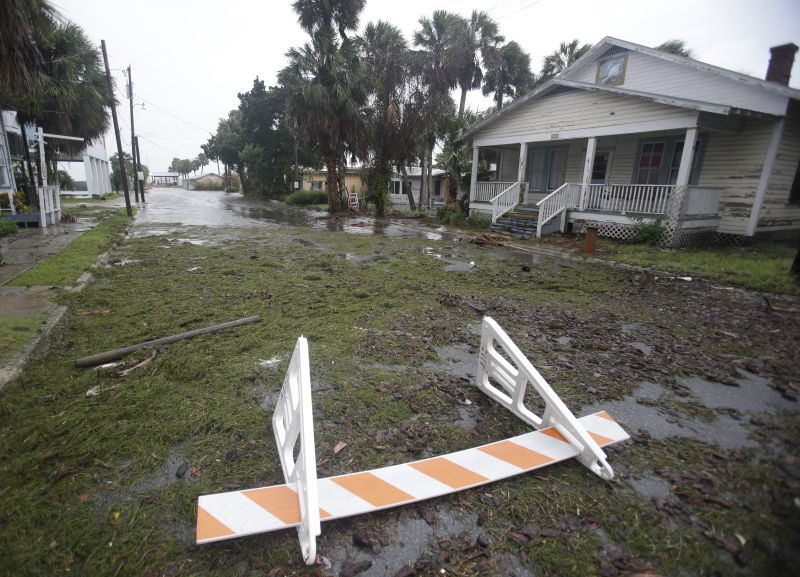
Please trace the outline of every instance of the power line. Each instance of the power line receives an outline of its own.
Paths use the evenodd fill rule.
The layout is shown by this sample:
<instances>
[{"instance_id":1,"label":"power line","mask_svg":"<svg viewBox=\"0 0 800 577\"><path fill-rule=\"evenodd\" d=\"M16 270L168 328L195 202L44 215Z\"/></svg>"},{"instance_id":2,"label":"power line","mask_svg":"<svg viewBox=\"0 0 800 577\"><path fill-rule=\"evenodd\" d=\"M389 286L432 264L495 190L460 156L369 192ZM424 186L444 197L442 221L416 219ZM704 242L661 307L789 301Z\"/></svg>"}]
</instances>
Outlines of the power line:
<instances>
[{"instance_id":1,"label":"power line","mask_svg":"<svg viewBox=\"0 0 800 577\"><path fill-rule=\"evenodd\" d=\"M518 9L508 13L502 16L497 17L496 20L501 20L522 11L539 4L545 0L537 0Z\"/></svg>"},{"instance_id":2,"label":"power line","mask_svg":"<svg viewBox=\"0 0 800 577\"><path fill-rule=\"evenodd\" d=\"M137 95L140 99L146 103L165 113L190 126L207 134L212 134L212 131L197 125L174 114L146 99L139 94Z\"/></svg>"}]
</instances>

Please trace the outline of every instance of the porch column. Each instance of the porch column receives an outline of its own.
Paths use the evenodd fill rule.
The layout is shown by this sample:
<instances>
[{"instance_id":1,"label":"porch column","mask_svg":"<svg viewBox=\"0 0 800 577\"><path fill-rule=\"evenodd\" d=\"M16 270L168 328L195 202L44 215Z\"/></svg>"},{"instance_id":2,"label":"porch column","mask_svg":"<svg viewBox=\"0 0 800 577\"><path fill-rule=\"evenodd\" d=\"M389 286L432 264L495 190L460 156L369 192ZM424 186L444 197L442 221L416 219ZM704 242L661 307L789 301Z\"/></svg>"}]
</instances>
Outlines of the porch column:
<instances>
[{"instance_id":1,"label":"porch column","mask_svg":"<svg viewBox=\"0 0 800 577\"><path fill-rule=\"evenodd\" d=\"M669 244L678 244L680 224L684 214L686 205L692 162L697 141L698 127L691 127L687 129L675 186L672 197L667 208L667 233L670 237Z\"/></svg>"},{"instance_id":2,"label":"porch column","mask_svg":"<svg viewBox=\"0 0 800 577\"><path fill-rule=\"evenodd\" d=\"M587 140L587 146L584 165L583 176L581 186L581 193L579 205L580 209L584 210L586 206L586 201L592 176L594 159L596 151L596 147L597 137L589 137Z\"/></svg>"},{"instance_id":3,"label":"porch column","mask_svg":"<svg viewBox=\"0 0 800 577\"><path fill-rule=\"evenodd\" d=\"M91 196L93 192L93 187L94 185L92 177L91 157L85 154L83 158L87 190L88 194Z\"/></svg>"},{"instance_id":4,"label":"porch column","mask_svg":"<svg viewBox=\"0 0 800 577\"><path fill-rule=\"evenodd\" d=\"M524 193L523 202L527 200L527 186L523 191L522 187L526 177L527 148L527 142L520 142L520 150L518 170L518 179L517 179L520 184L520 190Z\"/></svg>"},{"instance_id":5,"label":"porch column","mask_svg":"<svg viewBox=\"0 0 800 577\"><path fill-rule=\"evenodd\" d=\"M470 203L474 200L475 196L476 186L477 181L478 167L479 147L473 144L473 150L471 171L470 194Z\"/></svg>"}]
</instances>

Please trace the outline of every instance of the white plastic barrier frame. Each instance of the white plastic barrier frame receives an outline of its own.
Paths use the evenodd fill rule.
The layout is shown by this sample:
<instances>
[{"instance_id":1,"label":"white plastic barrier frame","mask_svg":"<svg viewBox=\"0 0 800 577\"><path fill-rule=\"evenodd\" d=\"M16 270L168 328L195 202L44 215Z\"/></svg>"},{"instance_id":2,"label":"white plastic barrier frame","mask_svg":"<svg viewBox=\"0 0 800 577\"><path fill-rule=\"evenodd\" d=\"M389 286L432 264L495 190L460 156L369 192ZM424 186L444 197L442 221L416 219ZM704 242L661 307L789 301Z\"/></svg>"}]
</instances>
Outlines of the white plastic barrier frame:
<instances>
[{"instance_id":1,"label":"white plastic barrier frame","mask_svg":"<svg viewBox=\"0 0 800 577\"><path fill-rule=\"evenodd\" d=\"M576 458L603 479L612 479L613 473L600 446L624 441L630 436L604 411L576 419L541 376L494 320L486 316L483 321L477 383L481 390L537 429L505 440L418 461L317 479L312 413L308 343L302 336L297 340L273 417L273 429L286 484L198 496L197 543L207 543L296 526L304 560L309 565L316 562L316 538L321 534L321 520L327 521L412 503L497 481L571 458ZM541 418L527 409L522 402L529 382L545 400L546 410ZM496 347L500 348L511 361L503 357Z\"/></svg>"},{"instance_id":2,"label":"white plastic barrier frame","mask_svg":"<svg viewBox=\"0 0 800 577\"><path fill-rule=\"evenodd\" d=\"M499 325L491 317L483 317L477 384L479 389L515 414L525 422L539 429L554 426L580 453L577 460L605 480L611 480L615 474L607 462L606 455L595 441L540 374ZM541 418L525 407L524 399L528 384L532 385L544 401L546 408ZM497 350L496 344L502 349L512 362L507 361ZM492 381L496 382L502 390L493 385Z\"/></svg>"},{"instance_id":3,"label":"white plastic barrier frame","mask_svg":"<svg viewBox=\"0 0 800 577\"><path fill-rule=\"evenodd\" d=\"M309 353L307 340L301 336L297 341L274 413L272 421L274 434L286 483L296 485L300 511L301 522L297 529L302 552L306 564L311 565L316 561L316 538L321 532L311 397ZM299 439L299 448L297 460L294 459L294 449Z\"/></svg>"}]
</instances>

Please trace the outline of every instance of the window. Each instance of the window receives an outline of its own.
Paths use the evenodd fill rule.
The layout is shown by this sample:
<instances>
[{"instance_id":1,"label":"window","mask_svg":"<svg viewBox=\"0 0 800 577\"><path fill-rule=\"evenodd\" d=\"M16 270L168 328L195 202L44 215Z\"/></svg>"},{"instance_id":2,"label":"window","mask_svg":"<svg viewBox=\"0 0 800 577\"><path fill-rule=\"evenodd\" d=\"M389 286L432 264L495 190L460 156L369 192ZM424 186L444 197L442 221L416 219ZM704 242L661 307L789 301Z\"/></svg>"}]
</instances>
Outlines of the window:
<instances>
[{"instance_id":1,"label":"window","mask_svg":"<svg viewBox=\"0 0 800 577\"><path fill-rule=\"evenodd\" d=\"M800 204L800 162L798 165L789 194L788 203L793 204Z\"/></svg>"},{"instance_id":2,"label":"window","mask_svg":"<svg viewBox=\"0 0 800 577\"><path fill-rule=\"evenodd\" d=\"M434 196L439 197L441 196L441 180L436 180L434 184Z\"/></svg>"},{"instance_id":3,"label":"window","mask_svg":"<svg viewBox=\"0 0 800 577\"><path fill-rule=\"evenodd\" d=\"M624 84L627 61L627 54L617 56L605 59L597 63L596 80L596 84L611 86L619 86Z\"/></svg>"},{"instance_id":4,"label":"window","mask_svg":"<svg viewBox=\"0 0 800 577\"><path fill-rule=\"evenodd\" d=\"M546 150L536 150L534 149L529 152L528 166L528 176L529 190L535 192L541 192L546 158Z\"/></svg>"},{"instance_id":5,"label":"window","mask_svg":"<svg viewBox=\"0 0 800 577\"><path fill-rule=\"evenodd\" d=\"M324 181L320 180L313 180L315 181L311 181L311 190L324 190Z\"/></svg>"},{"instance_id":6,"label":"window","mask_svg":"<svg viewBox=\"0 0 800 577\"><path fill-rule=\"evenodd\" d=\"M603 151L597 151L594 158L591 179L591 184L606 184L607 180L608 170L610 162L610 151L607 150Z\"/></svg>"},{"instance_id":7,"label":"window","mask_svg":"<svg viewBox=\"0 0 800 577\"><path fill-rule=\"evenodd\" d=\"M6 163L6 152L5 148L4 143L0 142L0 187L7 188L11 186L10 177L8 171L8 167Z\"/></svg>"},{"instance_id":8,"label":"window","mask_svg":"<svg viewBox=\"0 0 800 577\"><path fill-rule=\"evenodd\" d=\"M660 176L662 165L665 146L665 142L651 142L642 144L635 180L635 184L659 184Z\"/></svg>"},{"instance_id":9,"label":"window","mask_svg":"<svg viewBox=\"0 0 800 577\"><path fill-rule=\"evenodd\" d=\"M548 170L547 191L553 191L560 187L564 182L566 167L566 150L562 149L550 151L550 161Z\"/></svg>"}]
</instances>

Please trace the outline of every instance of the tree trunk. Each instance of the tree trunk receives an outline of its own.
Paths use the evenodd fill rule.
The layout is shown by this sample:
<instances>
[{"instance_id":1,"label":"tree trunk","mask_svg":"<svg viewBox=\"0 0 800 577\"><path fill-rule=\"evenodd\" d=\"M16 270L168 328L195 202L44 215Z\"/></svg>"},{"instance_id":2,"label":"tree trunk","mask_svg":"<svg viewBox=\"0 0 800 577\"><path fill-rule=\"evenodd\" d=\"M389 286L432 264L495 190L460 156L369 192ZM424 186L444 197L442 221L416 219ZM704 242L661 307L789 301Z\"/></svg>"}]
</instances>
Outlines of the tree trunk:
<instances>
[{"instance_id":1,"label":"tree trunk","mask_svg":"<svg viewBox=\"0 0 800 577\"><path fill-rule=\"evenodd\" d=\"M433 198L435 191L434 183L433 178L433 156L435 144L435 138L430 146L429 163L429 170L428 177L429 181L428 190L429 191L428 198L428 209L431 209L433 206Z\"/></svg>"},{"instance_id":2,"label":"tree trunk","mask_svg":"<svg viewBox=\"0 0 800 577\"><path fill-rule=\"evenodd\" d=\"M462 88L461 91L459 110L459 119L463 119L465 112L465 105L467 93L466 89Z\"/></svg>"},{"instance_id":3,"label":"tree trunk","mask_svg":"<svg viewBox=\"0 0 800 577\"><path fill-rule=\"evenodd\" d=\"M411 211L416 211L416 204L414 199L413 192L412 184L408 176L406 168L404 164L400 166L401 178L401 187L405 192L408 198Z\"/></svg>"},{"instance_id":4,"label":"tree trunk","mask_svg":"<svg viewBox=\"0 0 800 577\"><path fill-rule=\"evenodd\" d=\"M328 191L329 212L333 213L338 210L338 202L336 170L337 164L337 155L335 154L329 154L326 160L327 174L326 176Z\"/></svg>"},{"instance_id":5,"label":"tree trunk","mask_svg":"<svg viewBox=\"0 0 800 577\"><path fill-rule=\"evenodd\" d=\"M427 146L423 144L423 148L421 156L420 188L419 201L419 208L421 211L426 202L427 186L426 172L427 160L426 156L427 154Z\"/></svg>"},{"instance_id":6,"label":"tree trunk","mask_svg":"<svg viewBox=\"0 0 800 577\"><path fill-rule=\"evenodd\" d=\"M337 183L338 187L338 191L340 199L344 195L345 200L349 199L349 192L346 187L345 180L346 171L347 167L347 162L344 153L342 153L338 160ZM340 204L339 208L341 208L341 200L340 200Z\"/></svg>"},{"instance_id":7,"label":"tree trunk","mask_svg":"<svg viewBox=\"0 0 800 577\"><path fill-rule=\"evenodd\" d=\"M237 164L236 171L239 176L243 194L247 195L250 191L249 183L247 177L246 173L243 166Z\"/></svg>"},{"instance_id":8,"label":"tree trunk","mask_svg":"<svg viewBox=\"0 0 800 577\"><path fill-rule=\"evenodd\" d=\"M495 96L495 102L497 106L497 111L501 110L503 105L503 96L501 91L498 91Z\"/></svg>"},{"instance_id":9,"label":"tree trunk","mask_svg":"<svg viewBox=\"0 0 800 577\"><path fill-rule=\"evenodd\" d=\"M31 159L28 140L23 131L23 143L25 163L27 164L27 168L29 180L29 187L26 191L26 203L29 207L34 205L35 190L37 185L34 175L33 166Z\"/></svg>"}]
</instances>

